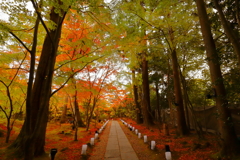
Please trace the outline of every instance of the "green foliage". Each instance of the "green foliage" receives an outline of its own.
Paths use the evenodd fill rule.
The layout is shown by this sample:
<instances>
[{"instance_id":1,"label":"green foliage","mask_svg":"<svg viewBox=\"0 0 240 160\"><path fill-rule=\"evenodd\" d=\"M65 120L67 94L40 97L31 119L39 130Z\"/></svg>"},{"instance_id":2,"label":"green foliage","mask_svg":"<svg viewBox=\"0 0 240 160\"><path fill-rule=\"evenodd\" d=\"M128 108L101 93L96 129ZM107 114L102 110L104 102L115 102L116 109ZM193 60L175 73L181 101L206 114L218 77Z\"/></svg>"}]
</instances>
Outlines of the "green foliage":
<instances>
[{"instance_id":1,"label":"green foliage","mask_svg":"<svg viewBox=\"0 0 240 160\"><path fill-rule=\"evenodd\" d=\"M214 103L213 99L207 99L207 95L213 95L212 89L210 83L208 81L200 79L194 79L187 81L187 89L189 98L193 106L194 107L198 107L209 106L214 105Z\"/></svg>"},{"instance_id":2,"label":"green foliage","mask_svg":"<svg viewBox=\"0 0 240 160\"><path fill-rule=\"evenodd\" d=\"M6 22L5 22L1 20L0 21L0 44L3 45L5 44L9 36L8 31L9 33L10 29Z\"/></svg>"},{"instance_id":3,"label":"green foliage","mask_svg":"<svg viewBox=\"0 0 240 160\"><path fill-rule=\"evenodd\" d=\"M227 92L227 96L230 103L233 104L239 104L240 102L240 98L239 100L240 96L239 92L240 90L240 83L239 85L240 77L238 68L235 69L231 69L228 74L225 74L224 77L224 81L225 79L224 83L226 87Z\"/></svg>"}]
</instances>

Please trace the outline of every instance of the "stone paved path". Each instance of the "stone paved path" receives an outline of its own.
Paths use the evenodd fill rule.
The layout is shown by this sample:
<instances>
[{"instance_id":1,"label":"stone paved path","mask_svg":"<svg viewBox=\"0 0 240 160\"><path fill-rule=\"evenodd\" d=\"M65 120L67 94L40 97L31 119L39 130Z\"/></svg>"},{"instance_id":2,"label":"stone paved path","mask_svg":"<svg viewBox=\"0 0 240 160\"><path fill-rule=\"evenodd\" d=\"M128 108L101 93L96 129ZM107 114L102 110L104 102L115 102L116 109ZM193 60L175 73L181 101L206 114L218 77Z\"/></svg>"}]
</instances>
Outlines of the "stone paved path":
<instances>
[{"instance_id":1,"label":"stone paved path","mask_svg":"<svg viewBox=\"0 0 240 160\"><path fill-rule=\"evenodd\" d=\"M113 120L111 124L111 126L108 141L104 159L107 160L139 160L136 154L128 140L125 134L120 126L118 122Z\"/></svg>"}]
</instances>

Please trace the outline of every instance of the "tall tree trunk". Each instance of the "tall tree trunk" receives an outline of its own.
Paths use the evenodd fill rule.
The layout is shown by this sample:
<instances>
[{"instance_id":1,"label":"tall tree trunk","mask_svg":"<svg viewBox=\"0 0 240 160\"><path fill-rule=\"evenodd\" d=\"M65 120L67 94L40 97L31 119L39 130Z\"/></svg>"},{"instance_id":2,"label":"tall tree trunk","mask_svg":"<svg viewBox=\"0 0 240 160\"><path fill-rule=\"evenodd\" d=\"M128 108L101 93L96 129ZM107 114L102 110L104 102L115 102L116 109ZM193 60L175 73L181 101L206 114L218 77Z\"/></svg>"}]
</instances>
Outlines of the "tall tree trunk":
<instances>
[{"instance_id":1,"label":"tall tree trunk","mask_svg":"<svg viewBox=\"0 0 240 160\"><path fill-rule=\"evenodd\" d=\"M54 12L55 8L52 8L50 16L51 21L56 22L56 29L50 30L46 37L44 41L41 55L39 63L36 74L35 81L33 87L29 85L27 86L33 89L32 90L27 97L28 97L27 102L26 108L27 112L25 121L19 135L15 141L11 145L8 149L13 149L15 155L21 157L22 157L26 160L32 160L34 156L38 156L44 154L45 137L49 111L49 102L51 94L51 90L52 80L55 62L57 49L60 38L62 25L63 20L65 16L61 16L57 13Z\"/></svg>"},{"instance_id":2,"label":"tall tree trunk","mask_svg":"<svg viewBox=\"0 0 240 160\"><path fill-rule=\"evenodd\" d=\"M171 120L174 124L175 127L175 122L172 118L173 113L172 108L172 103L171 92L170 77L170 68L171 70L170 63L170 59L168 59L168 65L167 80L167 96L168 106L170 110L170 118ZM164 112L163 116L164 114L163 121L165 123L166 123L166 119L165 119L166 117L165 116L166 112L164 110Z\"/></svg>"},{"instance_id":3,"label":"tall tree trunk","mask_svg":"<svg viewBox=\"0 0 240 160\"><path fill-rule=\"evenodd\" d=\"M68 101L68 97L65 98L65 103L63 107L62 115L61 116L60 123L65 123L66 121L67 107Z\"/></svg>"},{"instance_id":4,"label":"tall tree trunk","mask_svg":"<svg viewBox=\"0 0 240 160\"><path fill-rule=\"evenodd\" d=\"M80 114L78 102L77 97L77 91L74 92L76 92L74 96L74 112L75 118L77 122L77 126L74 127L85 127L86 126L83 121Z\"/></svg>"},{"instance_id":5,"label":"tall tree trunk","mask_svg":"<svg viewBox=\"0 0 240 160\"><path fill-rule=\"evenodd\" d=\"M97 100L98 101L96 97L93 98L93 104L91 109L90 107L90 113L88 118L87 121L86 131L88 131L90 126L91 121L93 114L95 108L97 104Z\"/></svg>"},{"instance_id":6,"label":"tall tree trunk","mask_svg":"<svg viewBox=\"0 0 240 160\"><path fill-rule=\"evenodd\" d=\"M143 83L142 81L143 91L143 113L144 123L146 126L150 126L150 125L154 124L151 115L150 98L149 83L148 66L148 61L146 59L146 53L144 52L142 56L143 56L142 63L142 77Z\"/></svg>"},{"instance_id":7,"label":"tall tree trunk","mask_svg":"<svg viewBox=\"0 0 240 160\"><path fill-rule=\"evenodd\" d=\"M213 0L215 6L218 12L219 16L219 17L223 26L224 30L226 34L233 46L235 52L238 57L238 58L239 68L240 66L240 47L239 38L236 30L235 32L232 27L231 28L230 24L225 17L221 7L219 4L218 0Z\"/></svg>"},{"instance_id":8,"label":"tall tree trunk","mask_svg":"<svg viewBox=\"0 0 240 160\"><path fill-rule=\"evenodd\" d=\"M7 117L7 131L6 136L5 143L8 143L10 138L11 132L13 128L13 126L11 124L11 120L12 116L8 116L10 117ZM15 121L15 120L14 119L14 121Z\"/></svg>"},{"instance_id":9,"label":"tall tree trunk","mask_svg":"<svg viewBox=\"0 0 240 160\"><path fill-rule=\"evenodd\" d=\"M185 78L182 74L181 70L180 73L180 75L182 83L184 96L185 108L186 114L187 124L189 125L187 125L189 129L191 129L190 126L189 116L189 112L187 111L191 111L192 118L195 125L194 124L195 128L195 129L198 135L199 139L203 139L204 138L203 134L202 127L198 119L197 118L193 109L193 107L188 95L187 86Z\"/></svg>"},{"instance_id":10,"label":"tall tree trunk","mask_svg":"<svg viewBox=\"0 0 240 160\"><path fill-rule=\"evenodd\" d=\"M237 143L237 137L234 129L232 120L231 115L228 109L227 110L228 103L226 98L226 94L225 87L223 83L223 79L221 71L215 44L212 36L210 24L206 10L204 1L202 0L196 0L198 13L204 42L205 44L208 62L209 67L210 69L211 79L216 95L215 99L216 101L216 106L218 110L218 116L219 114L218 120L219 130L222 141L222 146L221 153L224 155L230 155L239 153L239 146Z\"/></svg>"},{"instance_id":11,"label":"tall tree trunk","mask_svg":"<svg viewBox=\"0 0 240 160\"><path fill-rule=\"evenodd\" d=\"M30 55L31 55L30 64L30 69L28 83L27 91L26 106L26 116L27 114L25 121L29 122L28 124L27 122L26 128L28 132L31 132L32 128L31 130L31 113L32 107L31 109L32 92L33 87L32 89L34 79L35 67L36 55L37 39L38 35L38 31L40 20L40 19L38 16L35 24L35 28L33 38L33 42L32 49Z\"/></svg>"},{"instance_id":12,"label":"tall tree trunk","mask_svg":"<svg viewBox=\"0 0 240 160\"><path fill-rule=\"evenodd\" d=\"M78 139L78 118L77 117L79 116L76 115L77 111L76 112L77 99L75 98L75 94L72 98L74 100L71 100L70 105L71 111L72 109L73 117L73 121L72 130L75 130L74 135L74 141L77 141ZM75 93L76 95L76 92Z\"/></svg>"},{"instance_id":13,"label":"tall tree trunk","mask_svg":"<svg viewBox=\"0 0 240 160\"><path fill-rule=\"evenodd\" d=\"M135 75L136 77L135 72L135 70L132 70L132 82L133 86L134 100L136 108L136 120L137 124L139 124L143 123L143 121L141 117L142 117L142 113L141 108L139 101L138 92L138 88L135 81Z\"/></svg>"},{"instance_id":14,"label":"tall tree trunk","mask_svg":"<svg viewBox=\"0 0 240 160\"><path fill-rule=\"evenodd\" d=\"M137 90L138 98L139 102L138 100L140 106L141 112L141 116L140 114L141 118L140 116L142 123L144 122L143 113L144 112L143 105L143 90L142 86L137 86Z\"/></svg>"},{"instance_id":15,"label":"tall tree trunk","mask_svg":"<svg viewBox=\"0 0 240 160\"><path fill-rule=\"evenodd\" d=\"M186 122L184 110L182 94L179 73L178 63L176 51L174 48L172 51L172 63L173 69L174 85L175 101L175 105L177 109L177 126L178 134L181 135L185 135L189 133L188 126L187 128Z\"/></svg>"},{"instance_id":16,"label":"tall tree trunk","mask_svg":"<svg viewBox=\"0 0 240 160\"><path fill-rule=\"evenodd\" d=\"M156 106L157 108L156 109L158 117L157 120L160 122L162 122L161 112L160 103L159 105L160 100L159 91L158 85L158 81L155 82L155 86L156 100Z\"/></svg>"},{"instance_id":17,"label":"tall tree trunk","mask_svg":"<svg viewBox=\"0 0 240 160\"><path fill-rule=\"evenodd\" d=\"M72 79L72 83L74 86L75 93L73 97L74 102L73 109L75 117L74 116L77 125L74 126L77 127L85 127L84 121L83 123L81 116L80 117L80 113L79 108L77 94L78 96L77 87L77 83L75 79L74 80L74 76Z\"/></svg>"},{"instance_id":18,"label":"tall tree trunk","mask_svg":"<svg viewBox=\"0 0 240 160\"><path fill-rule=\"evenodd\" d=\"M188 94L186 80L182 73L180 69L179 68L181 81L182 84L183 92L184 106L185 110L186 124L189 130L190 128L191 130L189 118L189 114L188 101L189 103Z\"/></svg>"}]
</instances>

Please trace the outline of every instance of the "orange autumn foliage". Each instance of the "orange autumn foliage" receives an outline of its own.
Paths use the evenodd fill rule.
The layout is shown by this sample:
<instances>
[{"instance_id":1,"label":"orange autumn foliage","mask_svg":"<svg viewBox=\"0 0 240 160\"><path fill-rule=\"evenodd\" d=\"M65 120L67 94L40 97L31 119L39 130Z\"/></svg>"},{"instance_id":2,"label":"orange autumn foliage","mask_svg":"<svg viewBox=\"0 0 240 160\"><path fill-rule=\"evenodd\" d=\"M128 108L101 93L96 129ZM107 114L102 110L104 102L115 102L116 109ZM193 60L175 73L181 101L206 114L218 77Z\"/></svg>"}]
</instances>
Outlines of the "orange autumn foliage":
<instances>
[{"instance_id":1,"label":"orange autumn foliage","mask_svg":"<svg viewBox=\"0 0 240 160\"><path fill-rule=\"evenodd\" d=\"M60 53L57 57L56 60L56 62L60 62L66 60L76 60L79 56L83 56L88 54L90 51L90 46L87 46L83 40L88 38L88 34L93 31L92 30L90 24L89 24L83 20L81 18L78 14L74 14L75 11L74 10L70 10L72 11L72 14L68 14L65 21L64 22L61 40L60 43Z\"/></svg>"}]
</instances>

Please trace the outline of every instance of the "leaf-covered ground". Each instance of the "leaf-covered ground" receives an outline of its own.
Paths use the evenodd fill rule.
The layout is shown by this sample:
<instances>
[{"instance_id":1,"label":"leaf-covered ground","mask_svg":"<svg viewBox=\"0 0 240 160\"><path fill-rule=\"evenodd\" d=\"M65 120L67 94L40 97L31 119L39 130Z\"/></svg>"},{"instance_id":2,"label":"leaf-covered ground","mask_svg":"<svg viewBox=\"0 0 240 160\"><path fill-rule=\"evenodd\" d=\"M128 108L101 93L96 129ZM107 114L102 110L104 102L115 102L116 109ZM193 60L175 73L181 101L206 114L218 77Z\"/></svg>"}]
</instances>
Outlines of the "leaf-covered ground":
<instances>
[{"instance_id":1,"label":"leaf-covered ground","mask_svg":"<svg viewBox=\"0 0 240 160\"><path fill-rule=\"evenodd\" d=\"M140 140L137 135L126 126L122 123L121 125L124 131L132 145L135 151L138 153L140 160L148 160L149 156L144 156L143 152L147 150L149 153L150 147L150 141L156 141L156 147L155 151L151 151L152 153L152 160L159 159L165 159L165 145L169 145L171 152L173 160L214 160L218 159L218 154L220 147L218 141L220 139L213 134L209 133L204 135L204 139L199 139L197 135L194 131L191 131L190 135L182 137L176 136L175 129L169 129L169 136L164 136L162 128L157 127L157 125L153 126L148 129L143 125L136 124L136 122L130 119L124 119L124 121L133 126L141 133L142 136ZM148 142L147 144L143 142L143 135L147 135ZM233 160L237 160L237 158Z\"/></svg>"},{"instance_id":2,"label":"leaf-covered ground","mask_svg":"<svg viewBox=\"0 0 240 160\"><path fill-rule=\"evenodd\" d=\"M165 159L165 145L169 145L172 155L173 160L217 160L217 154L216 154L219 150L218 139L215 135L211 134L204 134L205 139L200 140L195 132L192 131L189 136L181 137L177 137L176 134L175 129L169 129L170 135L166 137L163 133L162 129L157 127L157 125L153 126L148 129L143 125L135 124L137 123L130 119L124 119L127 123L133 126L142 134L141 139L132 131L122 123L119 121L120 125L125 133L137 154L140 160L154 160ZM81 149L83 144L88 144L91 138L95 136L95 131L103 125L103 123L98 123L95 127L94 123L89 131L85 131L85 128L79 128L78 133L78 141L74 141L74 132L71 128L71 124L49 123L47 128L46 139L46 145L45 147L46 155L37 158L34 160L49 160L49 152L51 148L57 148L58 150L55 160L100 160L104 160L104 156L108 138L111 122L110 120L107 126L104 131L100 134L100 138L95 141L94 147L88 146L87 156L85 157L81 156ZM13 132L12 132L9 144L5 144L5 137L0 137L0 160L9 160L5 155L7 154L5 149L16 137L20 130L22 125L22 121L16 121ZM156 149L151 151L149 142L152 140L156 141ZM4 121L0 120L0 130L6 130L5 126ZM144 143L143 139L143 135L147 135L148 139L148 143Z\"/></svg>"},{"instance_id":3,"label":"leaf-covered ground","mask_svg":"<svg viewBox=\"0 0 240 160\"><path fill-rule=\"evenodd\" d=\"M45 147L46 155L36 158L36 160L49 160L49 153L52 148L56 148L58 149L58 153L56 155L55 160L74 160L85 159L85 157L81 157L81 149L83 144L85 144L89 143L91 138L94 137L96 129L100 127L101 127L102 123L99 123L95 126L94 123L88 132L85 128L79 128L78 131L78 141L74 141L74 132L72 129L71 124L65 123L67 124L51 123L52 122L48 123L48 124L46 136L46 143ZM6 157L7 154L5 149L6 149L9 144L15 139L21 128L23 121L16 121L15 125L10 138L10 141L7 145L5 142L5 134L4 132L4 137L0 137L0 160L10 160L9 157ZM2 119L0 122L0 129L4 131L5 132L6 130L5 123ZM88 150L88 154L89 156L91 151L91 147L90 146Z\"/></svg>"}]
</instances>

